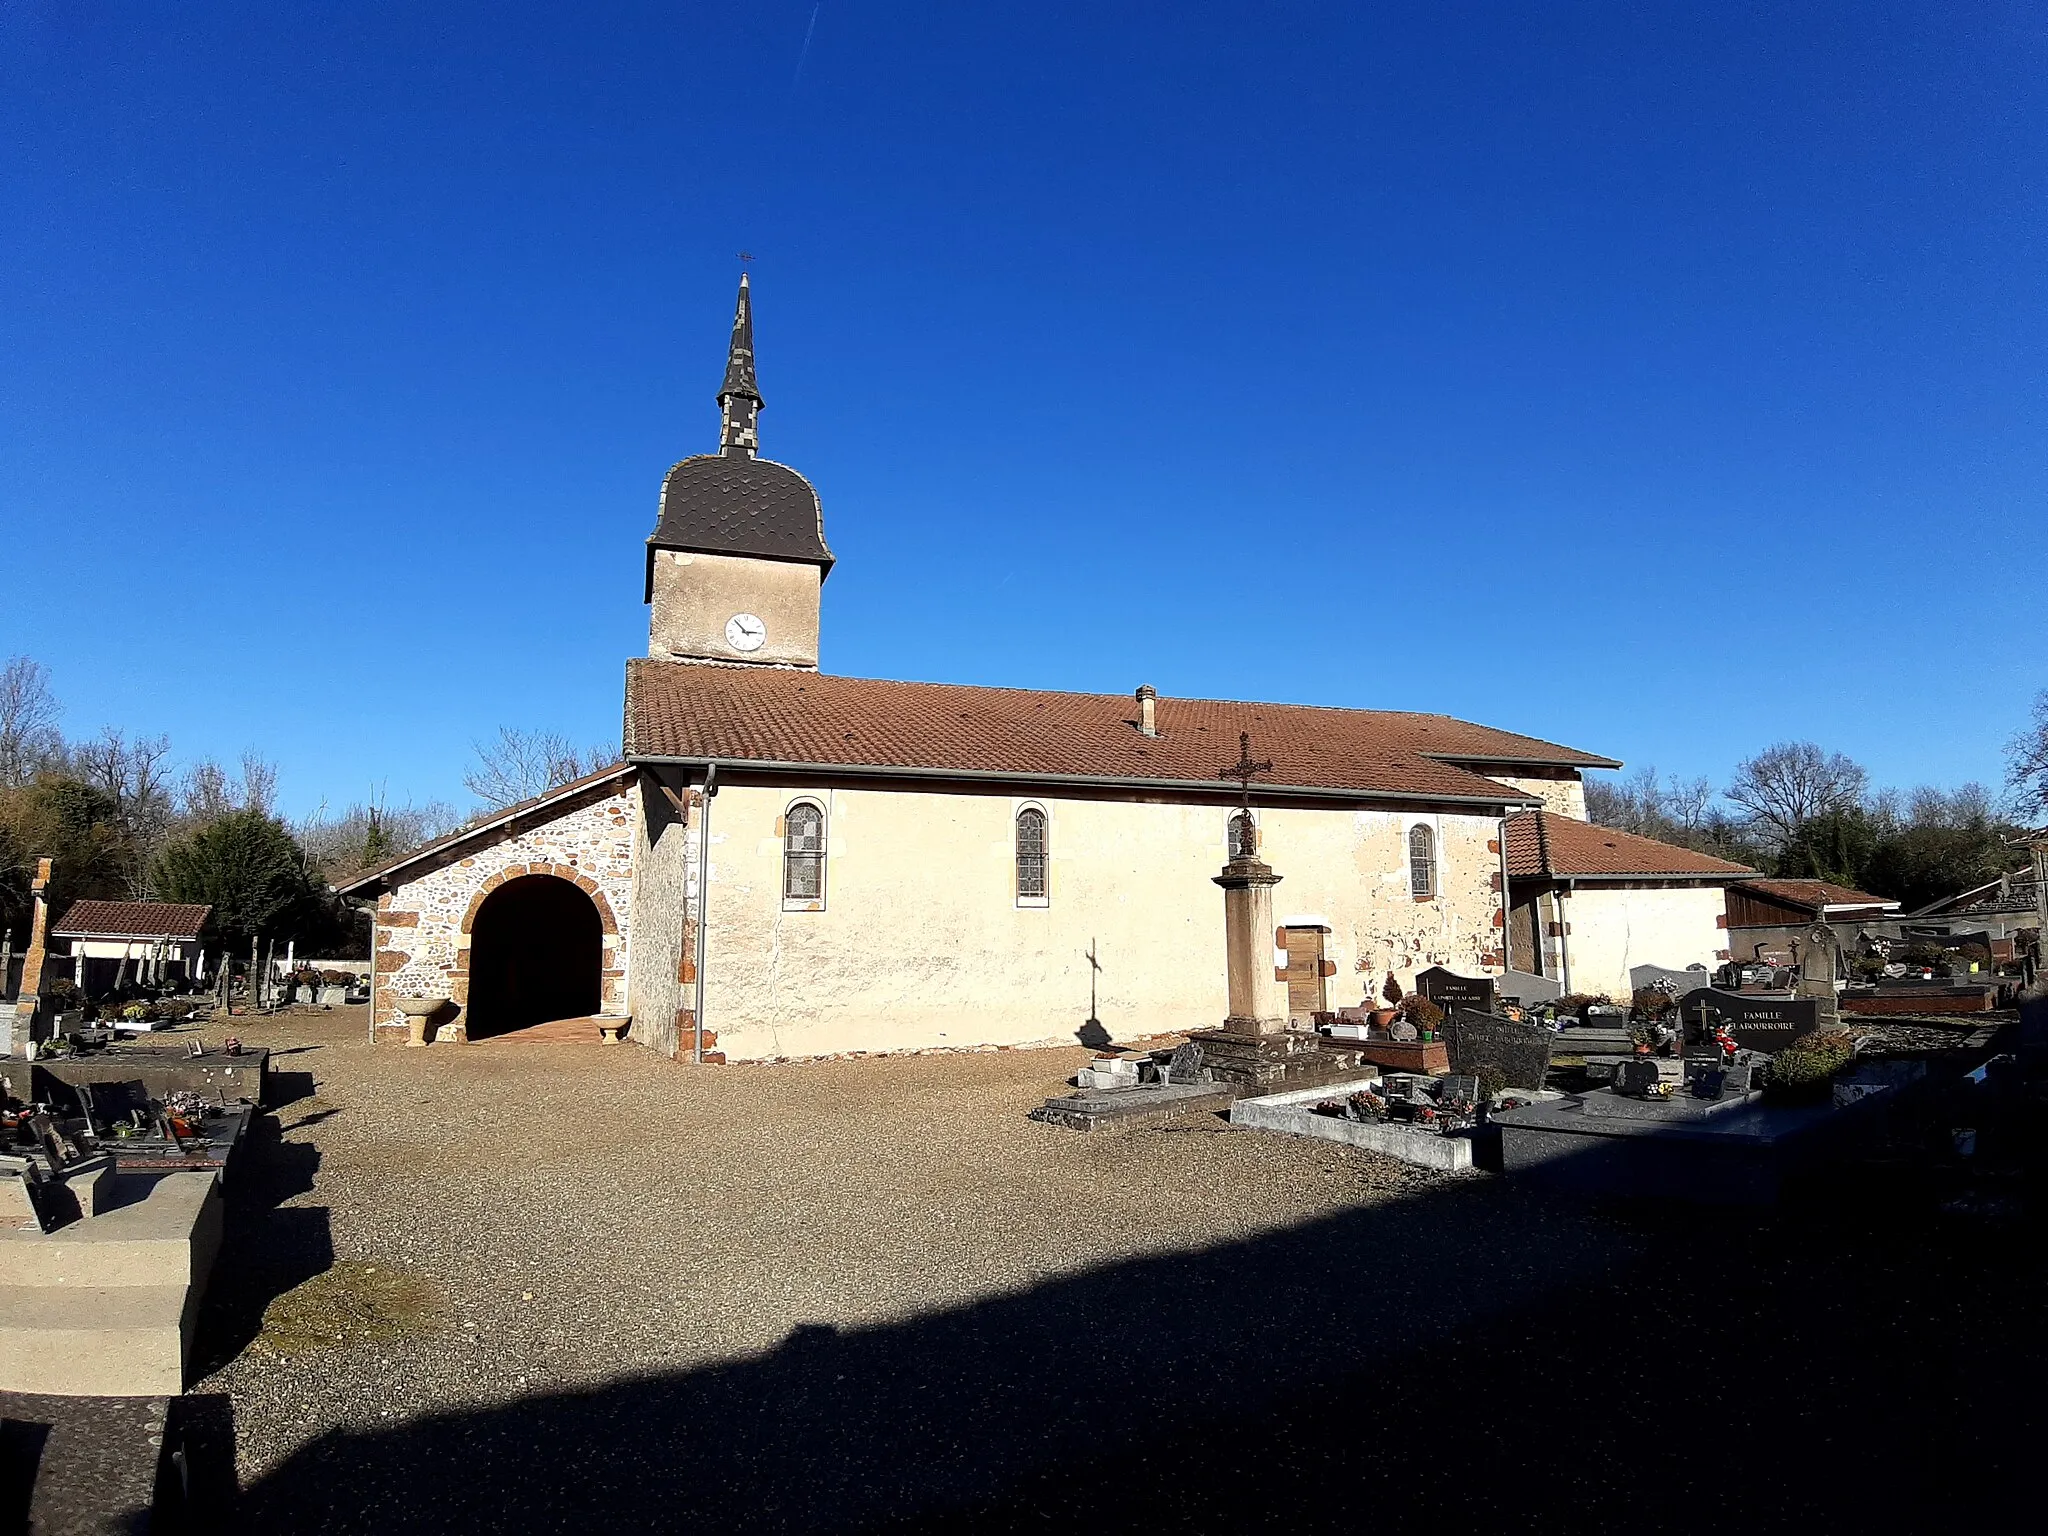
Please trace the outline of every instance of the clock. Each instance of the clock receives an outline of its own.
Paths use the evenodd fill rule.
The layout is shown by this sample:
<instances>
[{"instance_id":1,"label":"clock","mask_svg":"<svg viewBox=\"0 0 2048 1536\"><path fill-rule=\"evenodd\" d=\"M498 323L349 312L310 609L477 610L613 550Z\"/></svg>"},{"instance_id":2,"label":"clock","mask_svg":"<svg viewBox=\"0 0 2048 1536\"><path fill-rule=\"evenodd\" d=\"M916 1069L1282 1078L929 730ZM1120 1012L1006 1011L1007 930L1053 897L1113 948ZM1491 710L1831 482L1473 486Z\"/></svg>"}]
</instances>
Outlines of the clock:
<instances>
[{"instance_id":1,"label":"clock","mask_svg":"<svg viewBox=\"0 0 2048 1536\"><path fill-rule=\"evenodd\" d=\"M765 625L761 619L749 613L740 613L727 620L724 633L728 644L737 651L750 652L757 650L764 644L766 636Z\"/></svg>"}]
</instances>

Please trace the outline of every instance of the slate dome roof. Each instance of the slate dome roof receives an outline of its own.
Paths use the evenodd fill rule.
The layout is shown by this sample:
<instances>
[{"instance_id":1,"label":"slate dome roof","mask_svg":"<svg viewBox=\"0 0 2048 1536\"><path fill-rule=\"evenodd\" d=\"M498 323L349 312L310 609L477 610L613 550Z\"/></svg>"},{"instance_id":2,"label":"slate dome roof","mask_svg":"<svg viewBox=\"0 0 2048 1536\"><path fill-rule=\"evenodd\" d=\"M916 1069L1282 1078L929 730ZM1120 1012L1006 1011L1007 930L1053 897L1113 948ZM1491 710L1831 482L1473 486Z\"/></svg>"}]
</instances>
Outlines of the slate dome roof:
<instances>
[{"instance_id":1,"label":"slate dome roof","mask_svg":"<svg viewBox=\"0 0 2048 1536\"><path fill-rule=\"evenodd\" d=\"M657 528L648 541L651 551L663 548L808 562L829 570L835 560L823 536L821 506L816 491L799 472L778 463L741 453L692 456L674 465L664 480Z\"/></svg>"}]
</instances>

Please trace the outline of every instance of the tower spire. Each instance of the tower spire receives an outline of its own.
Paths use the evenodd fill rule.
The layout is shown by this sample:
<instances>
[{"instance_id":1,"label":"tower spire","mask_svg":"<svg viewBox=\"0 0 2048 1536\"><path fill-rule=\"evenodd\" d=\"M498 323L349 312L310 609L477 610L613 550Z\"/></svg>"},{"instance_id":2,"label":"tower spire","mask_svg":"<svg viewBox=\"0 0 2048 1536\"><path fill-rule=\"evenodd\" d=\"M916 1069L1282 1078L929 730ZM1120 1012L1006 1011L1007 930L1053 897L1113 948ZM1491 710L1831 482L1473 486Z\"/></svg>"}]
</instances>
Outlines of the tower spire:
<instances>
[{"instance_id":1,"label":"tower spire","mask_svg":"<svg viewBox=\"0 0 2048 1536\"><path fill-rule=\"evenodd\" d=\"M758 449L757 415L764 404L756 382L749 278L743 271L740 283L725 375L718 396L722 414L721 453L753 457Z\"/></svg>"}]
</instances>

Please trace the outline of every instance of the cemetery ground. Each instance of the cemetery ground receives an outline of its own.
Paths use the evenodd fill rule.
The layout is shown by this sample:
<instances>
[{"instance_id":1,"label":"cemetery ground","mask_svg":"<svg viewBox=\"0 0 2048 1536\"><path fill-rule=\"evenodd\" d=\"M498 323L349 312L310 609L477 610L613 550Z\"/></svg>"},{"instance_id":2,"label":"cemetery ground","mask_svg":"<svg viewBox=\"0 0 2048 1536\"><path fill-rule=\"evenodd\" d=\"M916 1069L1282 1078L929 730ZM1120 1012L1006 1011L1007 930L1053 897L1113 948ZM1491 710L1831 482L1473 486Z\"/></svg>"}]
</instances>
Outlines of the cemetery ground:
<instances>
[{"instance_id":1,"label":"cemetery ground","mask_svg":"<svg viewBox=\"0 0 2048 1536\"><path fill-rule=\"evenodd\" d=\"M334 1531L1223 1529L1249 1523L1336 1530L1394 1519L1443 1528L1955 1527L2023 1501L2048 1359L2037 1303L2048 1266L2024 1229L1854 1181L1777 1215L1550 1204L1497 1177L1437 1175L1335 1145L1200 1123L1081 1136L1025 1117L1087 1058L1081 1049L858 1059L801 1065L692 1067L638 1049L503 1042L416 1051L367 1045L361 1009L236 1022L248 1043L272 1045L281 1103L237 1170L228 1236L203 1316L190 1407L216 1457L193 1475L230 1530Z\"/></svg>"}]
</instances>

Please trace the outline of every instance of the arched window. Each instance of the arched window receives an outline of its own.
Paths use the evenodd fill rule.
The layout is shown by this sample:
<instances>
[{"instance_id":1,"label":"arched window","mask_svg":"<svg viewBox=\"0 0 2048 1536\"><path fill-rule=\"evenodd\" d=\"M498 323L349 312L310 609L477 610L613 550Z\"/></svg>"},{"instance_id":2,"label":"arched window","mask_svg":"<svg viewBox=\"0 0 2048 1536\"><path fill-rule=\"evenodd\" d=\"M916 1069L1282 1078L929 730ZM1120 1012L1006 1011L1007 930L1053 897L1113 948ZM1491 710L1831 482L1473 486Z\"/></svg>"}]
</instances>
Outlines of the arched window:
<instances>
[{"instance_id":1,"label":"arched window","mask_svg":"<svg viewBox=\"0 0 2048 1536\"><path fill-rule=\"evenodd\" d=\"M1427 825L1417 824L1411 828L1409 836L1409 858L1412 895L1418 900L1433 898L1438 890L1433 831Z\"/></svg>"},{"instance_id":2,"label":"arched window","mask_svg":"<svg viewBox=\"0 0 2048 1536\"><path fill-rule=\"evenodd\" d=\"M789 902L818 903L824 900L825 865L824 812L815 802L800 801L790 806L785 817L784 856L784 899Z\"/></svg>"},{"instance_id":3,"label":"arched window","mask_svg":"<svg viewBox=\"0 0 2048 1536\"><path fill-rule=\"evenodd\" d=\"M1241 810L1231 814L1227 826L1227 855L1232 859L1256 857L1258 848L1256 823L1247 812Z\"/></svg>"},{"instance_id":4,"label":"arched window","mask_svg":"<svg viewBox=\"0 0 2048 1536\"><path fill-rule=\"evenodd\" d=\"M1023 904L1045 904L1049 897L1048 871L1047 820L1044 810L1036 807L1026 807L1017 813L1015 824L1016 890L1017 900Z\"/></svg>"}]
</instances>

